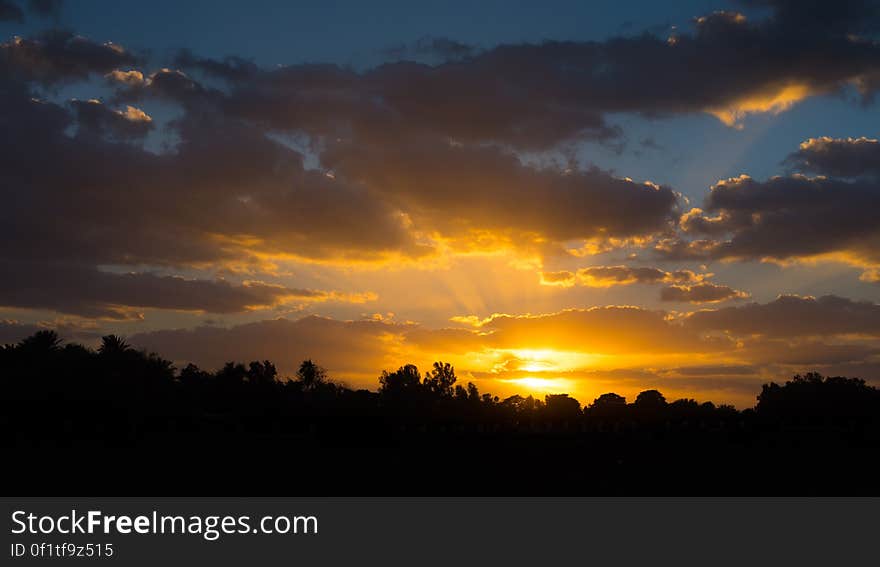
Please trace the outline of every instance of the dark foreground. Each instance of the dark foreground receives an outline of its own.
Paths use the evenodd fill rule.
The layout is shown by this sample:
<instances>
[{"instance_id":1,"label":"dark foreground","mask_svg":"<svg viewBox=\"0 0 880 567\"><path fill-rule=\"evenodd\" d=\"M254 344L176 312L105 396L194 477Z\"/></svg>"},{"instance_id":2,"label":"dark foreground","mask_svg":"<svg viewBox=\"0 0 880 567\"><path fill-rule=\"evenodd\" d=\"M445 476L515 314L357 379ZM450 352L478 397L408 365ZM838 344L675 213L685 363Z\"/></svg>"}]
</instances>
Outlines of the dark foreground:
<instances>
[{"instance_id":1,"label":"dark foreground","mask_svg":"<svg viewBox=\"0 0 880 567\"><path fill-rule=\"evenodd\" d=\"M821 432L740 432L514 433L394 433L385 431L374 440L342 433L278 434L151 434L131 441L96 439L70 441L19 438L17 443L4 442L4 475L14 492L31 494L85 494L394 495L875 495L880 442L850 435Z\"/></svg>"},{"instance_id":2,"label":"dark foreground","mask_svg":"<svg viewBox=\"0 0 880 567\"><path fill-rule=\"evenodd\" d=\"M0 440L8 491L20 494L365 495L875 495L880 461L880 394L861 380L810 375L763 387L755 409L746 411L689 400L666 401L658 391L643 392L632 404L613 394L604 395L585 408L568 396L549 396L543 401L516 396L502 400L457 385L451 366L439 364L423 378L413 366L382 375L379 392L353 391L328 381L319 367L305 362L295 380L279 381L270 362L230 366L211 374L190 366L177 373L166 360L132 350L113 337L97 353L76 345L61 346L55 336L37 336L0 350Z\"/></svg>"}]
</instances>

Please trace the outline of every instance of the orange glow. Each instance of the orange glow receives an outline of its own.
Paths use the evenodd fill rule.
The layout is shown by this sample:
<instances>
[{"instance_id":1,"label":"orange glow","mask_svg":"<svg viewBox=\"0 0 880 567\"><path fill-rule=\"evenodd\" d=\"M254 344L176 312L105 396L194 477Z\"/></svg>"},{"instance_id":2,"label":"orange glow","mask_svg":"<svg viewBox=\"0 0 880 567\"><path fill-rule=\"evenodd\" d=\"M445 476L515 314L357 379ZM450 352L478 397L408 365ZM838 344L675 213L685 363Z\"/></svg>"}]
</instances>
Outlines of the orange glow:
<instances>
[{"instance_id":1,"label":"orange glow","mask_svg":"<svg viewBox=\"0 0 880 567\"><path fill-rule=\"evenodd\" d=\"M566 393L571 392L574 385L572 380L560 378L543 378L531 376L518 378L502 381L515 386L518 390L523 392L523 395L532 394L536 393L541 394Z\"/></svg>"},{"instance_id":2,"label":"orange glow","mask_svg":"<svg viewBox=\"0 0 880 567\"><path fill-rule=\"evenodd\" d=\"M580 368L590 367L594 361L596 357L588 353L559 351L551 349L531 349L523 348L498 351L497 357L507 357L505 364L507 369L513 369L528 372L569 371ZM514 364L507 364L512 360Z\"/></svg>"},{"instance_id":3,"label":"orange glow","mask_svg":"<svg viewBox=\"0 0 880 567\"><path fill-rule=\"evenodd\" d=\"M734 102L730 106L710 108L705 111L715 116L726 125L737 128L742 128L742 121L747 115L769 113L778 114L787 110L796 103L813 94L808 86L803 84L790 84L782 87L762 92Z\"/></svg>"}]
</instances>

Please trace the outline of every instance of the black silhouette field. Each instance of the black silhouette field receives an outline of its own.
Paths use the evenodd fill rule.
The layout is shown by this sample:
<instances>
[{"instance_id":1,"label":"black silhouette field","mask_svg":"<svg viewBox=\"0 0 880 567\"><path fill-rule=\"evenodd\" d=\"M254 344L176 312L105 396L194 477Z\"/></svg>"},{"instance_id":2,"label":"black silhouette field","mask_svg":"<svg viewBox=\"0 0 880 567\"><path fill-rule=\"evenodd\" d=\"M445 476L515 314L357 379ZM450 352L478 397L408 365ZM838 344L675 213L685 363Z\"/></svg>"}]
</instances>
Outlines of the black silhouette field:
<instances>
[{"instance_id":1,"label":"black silhouette field","mask_svg":"<svg viewBox=\"0 0 880 567\"><path fill-rule=\"evenodd\" d=\"M643 391L632 401L610 392L586 404L565 395L496 397L459 382L451 365L438 362L425 374L411 364L380 373L377 391L353 390L335 383L317 363L306 359L294 377L280 377L271 361L231 362L213 372L190 365L177 369L161 356L133 349L117 336L106 336L97 350L63 341L53 331L41 331L0 351L0 434L7 482L19 492L39 494L127 492L168 494L451 495L727 495L756 494L839 495L871 493L880 460L880 392L858 379L807 374L764 385L752 410L686 399L668 400L657 390Z\"/></svg>"}]
</instances>

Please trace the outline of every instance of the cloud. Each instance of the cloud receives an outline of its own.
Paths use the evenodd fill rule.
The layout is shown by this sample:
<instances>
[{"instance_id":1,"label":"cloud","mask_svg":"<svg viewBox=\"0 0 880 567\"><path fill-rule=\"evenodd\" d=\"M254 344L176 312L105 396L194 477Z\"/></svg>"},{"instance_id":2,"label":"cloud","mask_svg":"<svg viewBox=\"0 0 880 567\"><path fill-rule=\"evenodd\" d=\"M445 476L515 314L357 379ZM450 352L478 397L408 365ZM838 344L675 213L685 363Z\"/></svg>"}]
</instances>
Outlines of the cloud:
<instances>
[{"instance_id":1,"label":"cloud","mask_svg":"<svg viewBox=\"0 0 880 567\"><path fill-rule=\"evenodd\" d=\"M547 150L565 150L567 142L589 138L607 141L621 133L607 117L620 112L656 116L709 112L734 125L750 112L778 112L804 97L859 86L869 98L880 59L880 47L851 33L865 28L858 20L832 12L833 29L800 31L798 12L777 3L770 17L752 22L737 13L715 13L696 20L692 30L671 38L648 35L599 41L501 45L479 51L447 40L422 41L415 49L442 55L443 62L396 61L360 71L331 64L296 65L265 69L237 56L214 60L185 51L176 54L176 68L144 69L142 58L122 47L55 30L29 38L16 38L0 45L0 114L6 132L0 144L0 195L8 205L0 211L1 263L34 270L28 258L39 257L55 272L38 274L55 279L69 268L85 274L103 273L106 266L141 274L215 272L244 266L260 278L278 261L376 265L420 261L445 254L508 251L539 258L589 244L608 249L623 241L644 244L673 230L680 216L678 195L672 188L633 180L597 168L553 162ZM668 247L683 258L790 258L841 252L871 267L876 225L865 220L876 193L866 181L814 180L797 177L787 183L816 185L814 192L789 189L795 204L773 205L778 179L741 193L768 195L767 201L734 198L736 181L714 190L703 210L680 222L692 239ZM65 106L46 100L42 87L95 79L103 75L114 91L107 104L76 100ZM656 276L635 271L623 276L574 273L574 282L646 283ZM149 151L141 144L153 124L148 109L163 125L170 147L160 152ZM775 237L798 226L788 213L821 226L799 239ZM157 99L179 111L167 120L150 109ZM692 287L699 282L664 274L658 283ZM548 273L544 281L568 285L572 276ZM15 306L16 296L8 292L0 301ZM97 301L80 289L85 305ZM823 227L819 210L833 218Z\"/></svg>"},{"instance_id":2,"label":"cloud","mask_svg":"<svg viewBox=\"0 0 880 567\"><path fill-rule=\"evenodd\" d=\"M48 260L57 259L89 261L98 264L144 264L182 266L246 258L249 252L299 254L312 258L374 256L391 252L417 256L422 252L413 240L399 211L370 196L362 187L326 177L321 171L304 169L302 155L252 129L206 118L179 123L182 140L173 153L155 154L128 144L117 144L100 139L67 136L65 129L75 118L53 103L16 99L3 108L9 119L0 157L3 195L17 195L0 213L3 235L9 245L0 256L8 257L42 255ZM105 106L82 103L100 111L100 120L143 120L135 110L110 117ZM89 131L90 122L79 123Z\"/></svg>"},{"instance_id":3,"label":"cloud","mask_svg":"<svg viewBox=\"0 0 880 567\"><path fill-rule=\"evenodd\" d=\"M270 359L276 362L282 372L292 373L303 359L310 358L329 368L332 374L358 386L375 388L379 370L413 362L425 366L438 359L454 361L463 380L470 375L496 379L515 376L526 368L534 369L542 349L554 349L554 366L562 356L567 371L581 368L589 353L651 353L661 355L678 352L716 352L727 344L701 338L681 326L665 320L662 313L633 308L606 307L587 310L574 310L535 316L497 315L483 321L478 329L433 329L414 324L375 320L347 321L311 316L295 320L282 319L268 320L225 328L217 327L158 331L134 335L129 340L134 345L156 351L180 364L191 361L209 368L217 368L228 360Z\"/></svg>"},{"instance_id":4,"label":"cloud","mask_svg":"<svg viewBox=\"0 0 880 567\"><path fill-rule=\"evenodd\" d=\"M467 327L439 329L388 320L343 321L312 316L294 320L270 320L224 328L212 327L144 333L130 338L133 344L160 352L179 363L191 361L212 369L229 360L269 359L277 362L284 373L292 373L300 361L308 357L331 369L331 375L359 387L375 388L378 371L411 362L423 367L438 359L455 364L460 380L476 380L484 391L515 393L519 378L546 379L558 390L594 397L605 390L632 393L658 385L689 397L702 394L718 401L750 402L764 381L797 372L860 366L862 377L879 378L874 360L880 353L876 315L864 304L840 298L782 298L772 303L701 311L688 317L673 317L667 312L620 306L609 306L541 314L496 314L484 319L467 317ZM854 318L845 313L868 309L865 315ZM820 304L816 313L809 302Z\"/></svg>"},{"instance_id":5,"label":"cloud","mask_svg":"<svg viewBox=\"0 0 880 567\"><path fill-rule=\"evenodd\" d=\"M331 370L331 378L353 381L357 385L375 388L381 369L403 364L389 356L406 325L375 321L343 321L313 316L296 320L278 319L238 325L230 328L214 327L202 327L186 330L165 330L133 335L129 341L134 345L158 352L178 363L194 362L202 367L214 369L231 360L272 360L283 374L292 375L304 359L311 359Z\"/></svg>"},{"instance_id":6,"label":"cloud","mask_svg":"<svg viewBox=\"0 0 880 567\"><path fill-rule=\"evenodd\" d=\"M140 71L135 69L125 70L115 69L105 75L105 77L109 83L114 84L116 83L130 87L136 87L144 85L146 80L143 73Z\"/></svg>"},{"instance_id":7,"label":"cloud","mask_svg":"<svg viewBox=\"0 0 880 567\"><path fill-rule=\"evenodd\" d=\"M17 343L23 339L43 329L37 325L31 324L23 324L13 320L0 320L0 345L13 344Z\"/></svg>"},{"instance_id":8,"label":"cloud","mask_svg":"<svg viewBox=\"0 0 880 567\"><path fill-rule=\"evenodd\" d=\"M705 366L692 366L675 368L670 370L671 372L691 376L695 375L710 376L723 376L754 375L759 370L754 367L745 365L707 365Z\"/></svg>"},{"instance_id":9,"label":"cloud","mask_svg":"<svg viewBox=\"0 0 880 567\"><path fill-rule=\"evenodd\" d=\"M515 154L491 147L466 147L447 142L424 140L401 145L373 146L358 144L334 144L321 155L322 162L336 174L363 184L412 216L417 224L453 237L474 228L533 235L557 242L579 239L641 236L667 229L674 217L678 202L676 194L668 187L616 177L597 168L584 170L568 169L550 165L540 168L523 164Z\"/></svg>"},{"instance_id":10,"label":"cloud","mask_svg":"<svg viewBox=\"0 0 880 567\"><path fill-rule=\"evenodd\" d=\"M866 282L873 283L880 283L880 268L871 268L866 270L861 274L859 279Z\"/></svg>"},{"instance_id":11,"label":"cloud","mask_svg":"<svg viewBox=\"0 0 880 567\"><path fill-rule=\"evenodd\" d=\"M250 79L258 75L259 69L253 62L235 56L228 56L221 60L198 57L189 49L180 50L174 60L176 67L200 70L209 76L216 77L230 81L241 81Z\"/></svg>"},{"instance_id":12,"label":"cloud","mask_svg":"<svg viewBox=\"0 0 880 567\"><path fill-rule=\"evenodd\" d=\"M826 34L869 33L880 29L880 5L874 0L842 0L834 2L826 2L822 0L738 0L744 5L767 7L773 10L780 25L805 32Z\"/></svg>"},{"instance_id":13,"label":"cloud","mask_svg":"<svg viewBox=\"0 0 880 567\"><path fill-rule=\"evenodd\" d=\"M720 285L708 282L704 282L692 285L674 285L663 288L660 297L662 301L669 301L695 303L712 303L735 299L744 299L749 297L748 293L734 289L725 285Z\"/></svg>"},{"instance_id":14,"label":"cloud","mask_svg":"<svg viewBox=\"0 0 880 567\"><path fill-rule=\"evenodd\" d=\"M660 151L665 150L664 146L660 145L652 136L642 138L639 142L639 146L644 149L648 149Z\"/></svg>"},{"instance_id":15,"label":"cloud","mask_svg":"<svg viewBox=\"0 0 880 567\"><path fill-rule=\"evenodd\" d=\"M424 61L429 63L463 59L472 56L478 52L476 47L444 37L423 37L416 41L408 44L400 44L382 51L388 59L397 60Z\"/></svg>"},{"instance_id":16,"label":"cloud","mask_svg":"<svg viewBox=\"0 0 880 567\"><path fill-rule=\"evenodd\" d=\"M57 20L60 16L63 5L63 0L28 0L28 10L43 18L53 18Z\"/></svg>"},{"instance_id":17,"label":"cloud","mask_svg":"<svg viewBox=\"0 0 880 567\"><path fill-rule=\"evenodd\" d=\"M480 333L474 334L483 344L496 348L556 349L611 354L631 354L647 352L702 352L719 349L719 345L712 340L705 340L691 329L677 324L667 318L665 312L626 306L607 306L584 309L568 309L556 313L533 315L519 315L497 314L474 323Z\"/></svg>"},{"instance_id":18,"label":"cloud","mask_svg":"<svg viewBox=\"0 0 880 567\"><path fill-rule=\"evenodd\" d=\"M455 140L465 145L489 143L531 150L551 148L583 138L606 140L620 136L620 131L608 122L609 114L625 112L656 116L706 112L733 126L741 126L743 118L754 113L780 113L804 98L858 88L866 101L874 94L880 74L880 46L858 35L865 27L862 19L850 16L857 11L815 7L835 25L818 25L799 10L779 2L769 17L753 22L734 12L718 12L695 19L692 31L664 38L648 34L597 41L502 45L476 52L454 42L426 41L422 48L447 54L440 63L393 62L360 72L340 66L321 64L295 65L262 71L239 59L213 60L188 55L178 58L178 65L229 80L231 91L222 99L226 112L280 130L301 131L317 139L353 138L358 144L376 144L379 140L433 138Z\"/></svg>"},{"instance_id":19,"label":"cloud","mask_svg":"<svg viewBox=\"0 0 880 567\"><path fill-rule=\"evenodd\" d=\"M20 6L10 0L0 0L0 22L9 21L19 22L20 23L24 21L24 13Z\"/></svg>"},{"instance_id":20,"label":"cloud","mask_svg":"<svg viewBox=\"0 0 880 567\"><path fill-rule=\"evenodd\" d=\"M833 295L827 295L819 298L784 295L767 304L751 303L747 305L700 311L690 314L685 320L685 326L697 332L721 331L740 336L759 335L773 337L791 337L856 335L874 337L880 336L880 305L872 302L851 300Z\"/></svg>"},{"instance_id":21,"label":"cloud","mask_svg":"<svg viewBox=\"0 0 880 567\"><path fill-rule=\"evenodd\" d=\"M876 219L875 208L880 199L880 182L865 178L846 180L798 175L772 178L762 182L744 175L716 183L701 209L693 209L682 217L680 225L686 236L706 236L710 238L661 242L656 249L664 257L682 259L798 260L829 258L868 268L880 265L880 226Z\"/></svg>"},{"instance_id":22,"label":"cloud","mask_svg":"<svg viewBox=\"0 0 880 567\"><path fill-rule=\"evenodd\" d=\"M761 336L757 338L740 339L739 346L742 356L757 365L793 366L799 369L823 367L829 365L864 361L880 354L880 344L875 340L870 339L856 340L848 339L801 337L771 338Z\"/></svg>"},{"instance_id":23,"label":"cloud","mask_svg":"<svg viewBox=\"0 0 880 567\"><path fill-rule=\"evenodd\" d=\"M84 317L115 319L140 318L137 308L146 308L217 313L236 313L273 307L292 302L302 303L336 301L360 303L375 298L373 294L347 294L334 291L299 289L257 281L246 281L240 284L221 280L192 279L149 273L113 273L77 265L39 262L2 263L6 276L0 284L0 305L34 309L48 309Z\"/></svg>"},{"instance_id":24,"label":"cloud","mask_svg":"<svg viewBox=\"0 0 880 567\"><path fill-rule=\"evenodd\" d=\"M48 83L54 83L87 78L92 74L103 74L123 66L130 66L138 63L139 58L121 46L111 42L99 43L64 30L50 30L31 38L16 37L0 45L0 56L3 62L18 74L28 79Z\"/></svg>"},{"instance_id":25,"label":"cloud","mask_svg":"<svg viewBox=\"0 0 880 567\"><path fill-rule=\"evenodd\" d=\"M427 252L416 243L399 211L370 196L362 187L326 177L321 171L304 169L302 155L250 128L203 115L198 120L180 119L181 142L173 152L155 154L134 143L152 123L137 109L114 110L96 102L74 101L67 107L34 98L24 85L11 80L0 98L0 114L4 122L4 135L0 143L0 192L6 205L0 209L0 236L5 241L0 257L8 281L27 282L27 286L2 286L0 304L8 306L47 306L54 301L57 309L108 316L105 307L89 307L102 302L96 291L106 294L102 301L115 305L131 301L131 280L99 273L99 266L128 266L129 271L140 272L146 267L163 267L164 271L194 268L218 271L236 264L258 273L271 263L271 256L300 257L317 261L338 258L369 261L388 255L417 258ZM28 286L36 293L63 280L71 273L96 278L100 286L80 285L61 291L57 300L26 298ZM152 279L143 274L143 280L159 287L164 283L186 296L179 281ZM152 299L130 305L177 309L154 295ZM206 284L208 291L223 292L228 297L233 291ZM213 309L208 295L197 309ZM249 305L248 298L240 298L240 306Z\"/></svg>"},{"instance_id":26,"label":"cloud","mask_svg":"<svg viewBox=\"0 0 880 567\"><path fill-rule=\"evenodd\" d=\"M801 144L798 151L790 155L786 161L802 171L828 176L853 178L865 176L880 177L880 144L878 140L864 137L856 138L836 139L828 137L811 138Z\"/></svg>"},{"instance_id":27,"label":"cloud","mask_svg":"<svg viewBox=\"0 0 880 567\"><path fill-rule=\"evenodd\" d=\"M564 271L540 272L540 283L543 285L549 286L570 287L575 285L577 281L576 273L571 271L563 270Z\"/></svg>"},{"instance_id":28,"label":"cloud","mask_svg":"<svg viewBox=\"0 0 880 567\"><path fill-rule=\"evenodd\" d=\"M141 73L123 72L117 69L104 76L110 81L123 85L124 89L118 92L116 96L120 101L139 100L148 97L163 99L179 102L188 108L196 109L198 107L211 104L219 96L218 92L205 87L180 70L163 68L144 78Z\"/></svg>"},{"instance_id":29,"label":"cloud","mask_svg":"<svg viewBox=\"0 0 880 567\"><path fill-rule=\"evenodd\" d=\"M743 299L749 297L748 293L726 286L705 281L714 275L710 273L700 273L685 269L668 271L653 267L633 267L622 265L614 266L594 266L580 269L575 271L540 272L540 284L548 286L571 287L577 285L596 288L608 288L616 286L626 286L636 284L668 284L661 291L660 300L692 303L711 303L734 299Z\"/></svg>"},{"instance_id":30,"label":"cloud","mask_svg":"<svg viewBox=\"0 0 880 567\"><path fill-rule=\"evenodd\" d=\"M806 140L786 160L793 168L819 175L811 177L798 173L759 181L744 175L720 181L712 187L701 208L693 208L679 218L680 236L662 240L654 247L660 256L669 259L709 260L713 259L768 260L784 263L823 260L837 261L863 268L860 280L874 282L880 269L880 226L873 211L880 198L880 143L873 139L820 137Z\"/></svg>"},{"instance_id":31,"label":"cloud","mask_svg":"<svg viewBox=\"0 0 880 567\"><path fill-rule=\"evenodd\" d=\"M579 269L577 273L578 284L590 287L608 287L621 285L642 284L656 284L660 283L675 284L699 283L713 274L702 274L687 270L676 270L671 272L652 267L632 267L621 265L615 266L595 266Z\"/></svg>"},{"instance_id":32,"label":"cloud","mask_svg":"<svg viewBox=\"0 0 880 567\"><path fill-rule=\"evenodd\" d=\"M127 105L124 110L116 110L109 108L100 101L93 99L82 101L74 99L70 103L76 114L78 124L81 132L99 136L107 136L121 140L144 138L154 126L152 118L140 109Z\"/></svg>"}]
</instances>

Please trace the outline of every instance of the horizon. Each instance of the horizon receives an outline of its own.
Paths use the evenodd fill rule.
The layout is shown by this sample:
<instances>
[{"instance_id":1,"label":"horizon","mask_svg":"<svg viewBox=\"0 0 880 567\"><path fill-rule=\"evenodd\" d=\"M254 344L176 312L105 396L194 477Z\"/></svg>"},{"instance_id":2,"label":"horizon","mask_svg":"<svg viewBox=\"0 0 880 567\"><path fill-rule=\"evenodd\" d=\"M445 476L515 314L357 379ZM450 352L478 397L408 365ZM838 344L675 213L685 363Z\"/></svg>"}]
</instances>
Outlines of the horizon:
<instances>
[{"instance_id":1,"label":"horizon","mask_svg":"<svg viewBox=\"0 0 880 567\"><path fill-rule=\"evenodd\" d=\"M183 13L174 2L65 3L0 0L0 120L7 132L0 153L4 282L0 282L0 344L17 342L41 329L53 329L66 340L94 346L111 333L182 366L189 361L213 371L228 361L270 360L287 376L308 358L350 387L375 389L379 374L413 362L424 372L435 360L453 364L461 381L498 396L568 394L585 404L610 391L632 400L641 391L658 389L670 400L685 398L751 408L762 385L812 371L880 383L880 118L875 101L880 85L880 13L871 2L697 1L664 6L649 2L558 2L552 11L526 2L445 3L427 9L402 2L289 4L212 2Z\"/></svg>"}]
</instances>

